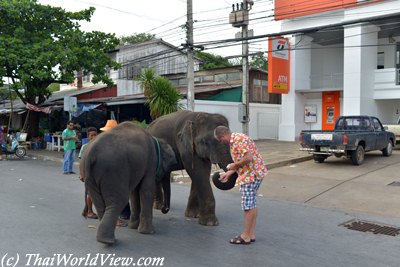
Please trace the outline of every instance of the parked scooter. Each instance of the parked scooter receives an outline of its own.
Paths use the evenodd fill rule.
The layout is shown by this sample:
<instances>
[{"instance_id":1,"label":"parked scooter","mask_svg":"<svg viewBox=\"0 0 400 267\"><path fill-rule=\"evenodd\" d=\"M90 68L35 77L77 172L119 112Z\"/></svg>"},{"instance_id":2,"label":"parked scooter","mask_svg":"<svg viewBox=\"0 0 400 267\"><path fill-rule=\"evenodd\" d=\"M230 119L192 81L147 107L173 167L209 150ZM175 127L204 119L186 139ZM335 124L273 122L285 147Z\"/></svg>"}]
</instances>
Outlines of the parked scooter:
<instances>
[{"instance_id":1,"label":"parked scooter","mask_svg":"<svg viewBox=\"0 0 400 267\"><path fill-rule=\"evenodd\" d=\"M23 158L26 154L26 150L25 147L19 145L19 143L17 139L13 135L9 135L8 140L9 143L11 143L11 147L6 145L8 144L6 143L5 142L2 146L2 151L3 155L15 155L19 158Z\"/></svg>"}]
</instances>

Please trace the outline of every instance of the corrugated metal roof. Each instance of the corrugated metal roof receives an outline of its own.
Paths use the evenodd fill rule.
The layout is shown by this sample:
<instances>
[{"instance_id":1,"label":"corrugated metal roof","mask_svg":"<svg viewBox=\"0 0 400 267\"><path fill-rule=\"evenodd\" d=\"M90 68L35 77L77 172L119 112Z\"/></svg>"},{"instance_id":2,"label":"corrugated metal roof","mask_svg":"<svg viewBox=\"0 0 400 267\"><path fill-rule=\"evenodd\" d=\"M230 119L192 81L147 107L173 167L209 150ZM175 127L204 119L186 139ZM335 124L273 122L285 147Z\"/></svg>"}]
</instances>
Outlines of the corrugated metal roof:
<instances>
[{"instance_id":1,"label":"corrugated metal roof","mask_svg":"<svg viewBox=\"0 0 400 267\"><path fill-rule=\"evenodd\" d=\"M61 91L53 92L51 96L42 104L45 105L46 105L57 100L64 99L65 96L76 96L90 92L98 90L103 88L107 88L108 86L104 84L96 84L91 86L80 89L63 90Z\"/></svg>"}]
</instances>

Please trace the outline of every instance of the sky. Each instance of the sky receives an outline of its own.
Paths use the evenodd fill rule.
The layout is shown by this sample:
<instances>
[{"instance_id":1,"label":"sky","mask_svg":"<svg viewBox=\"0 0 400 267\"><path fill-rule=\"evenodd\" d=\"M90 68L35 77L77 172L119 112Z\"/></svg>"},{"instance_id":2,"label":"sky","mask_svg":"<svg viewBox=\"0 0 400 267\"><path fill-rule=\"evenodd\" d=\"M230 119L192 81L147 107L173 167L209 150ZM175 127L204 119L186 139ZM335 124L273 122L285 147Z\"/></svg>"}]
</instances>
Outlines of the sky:
<instances>
[{"instance_id":1,"label":"sky","mask_svg":"<svg viewBox=\"0 0 400 267\"><path fill-rule=\"evenodd\" d=\"M77 0L39 0L38 2L42 4L62 7L66 10L71 11L78 11L92 6L96 8L95 12L90 23L82 23L81 26L83 31L91 31L95 30L110 33L114 33L118 36L128 36L137 33L150 33L176 46L178 46L186 42L186 35L185 31L182 27L186 21L187 5L186 0ZM236 33L240 31L240 28L234 28L229 23L229 14L232 10L232 4L236 3L241 1L223 0L193 0L194 36L194 43L207 43L217 40L234 38ZM253 8L250 12L250 21L249 29L254 29L254 35L266 34L268 30L271 31L271 18L267 18L271 13L271 0L254 0L254 4ZM239 42L236 46L218 45L218 49L213 46L206 46L205 52L208 52L224 56L241 55L241 46ZM250 53L253 53L267 50L267 41L250 43Z\"/></svg>"}]
</instances>

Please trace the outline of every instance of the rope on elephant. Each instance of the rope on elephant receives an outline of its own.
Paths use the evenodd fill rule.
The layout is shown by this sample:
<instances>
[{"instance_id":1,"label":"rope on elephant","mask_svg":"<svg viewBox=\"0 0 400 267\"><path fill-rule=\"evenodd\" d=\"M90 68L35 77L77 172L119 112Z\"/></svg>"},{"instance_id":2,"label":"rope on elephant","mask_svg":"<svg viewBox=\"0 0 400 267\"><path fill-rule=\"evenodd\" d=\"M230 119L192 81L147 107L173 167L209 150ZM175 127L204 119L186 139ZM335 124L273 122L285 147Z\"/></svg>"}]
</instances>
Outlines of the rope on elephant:
<instances>
[{"instance_id":1,"label":"rope on elephant","mask_svg":"<svg viewBox=\"0 0 400 267\"><path fill-rule=\"evenodd\" d=\"M160 146L158 139L153 136L153 138L155 141L157 145L156 147L157 149L156 148L157 154L157 162L156 173L158 173L160 165L160 160L161 162L160 155L161 151Z\"/></svg>"}]
</instances>

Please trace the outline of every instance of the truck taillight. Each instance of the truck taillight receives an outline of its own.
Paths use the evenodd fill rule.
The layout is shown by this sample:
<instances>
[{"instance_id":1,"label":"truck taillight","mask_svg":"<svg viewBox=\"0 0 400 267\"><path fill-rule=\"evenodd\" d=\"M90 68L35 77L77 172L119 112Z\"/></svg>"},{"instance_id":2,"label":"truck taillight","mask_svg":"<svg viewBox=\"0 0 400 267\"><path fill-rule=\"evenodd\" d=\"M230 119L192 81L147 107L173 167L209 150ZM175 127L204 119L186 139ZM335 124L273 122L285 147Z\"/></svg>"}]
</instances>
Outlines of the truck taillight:
<instances>
[{"instance_id":1,"label":"truck taillight","mask_svg":"<svg viewBox=\"0 0 400 267\"><path fill-rule=\"evenodd\" d=\"M348 139L347 135L343 134L345 135L342 135L342 143L345 145L349 144L348 143Z\"/></svg>"},{"instance_id":2,"label":"truck taillight","mask_svg":"<svg viewBox=\"0 0 400 267\"><path fill-rule=\"evenodd\" d=\"M300 133L299 136L299 142L302 142L302 133Z\"/></svg>"}]
</instances>

